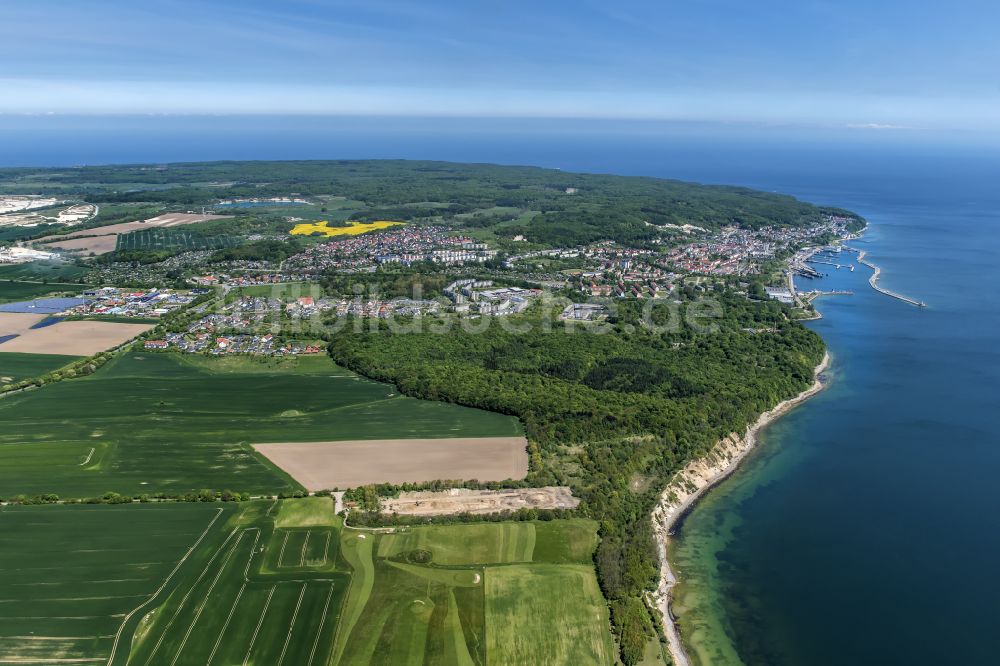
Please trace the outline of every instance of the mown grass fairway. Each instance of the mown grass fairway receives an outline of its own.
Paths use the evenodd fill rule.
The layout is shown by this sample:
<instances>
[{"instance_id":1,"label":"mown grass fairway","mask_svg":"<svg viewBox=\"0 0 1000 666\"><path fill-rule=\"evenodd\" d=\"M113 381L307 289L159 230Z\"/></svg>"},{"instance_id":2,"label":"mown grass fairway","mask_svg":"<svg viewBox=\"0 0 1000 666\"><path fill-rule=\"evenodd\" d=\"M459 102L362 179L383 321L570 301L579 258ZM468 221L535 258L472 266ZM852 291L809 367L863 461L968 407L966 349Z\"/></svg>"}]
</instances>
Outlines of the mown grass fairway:
<instances>
[{"instance_id":1,"label":"mown grass fairway","mask_svg":"<svg viewBox=\"0 0 1000 666\"><path fill-rule=\"evenodd\" d=\"M180 570L171 578L173 571L201 537L220 527L230 509L217 505L167 504L135 506L72 506L0 507L0 662L9 663L42 664L74 659L106 663L118 638L118 650L127 649L129 636L118 632L125 624L130 632L139 617L128 615L145 603L162 586L177 583L181 576ZM167 594L156 597L161 604Z\"/></svg>"},{"instance_id":2,"label":"mown grass fairway","mask_svg":"<svg viewBox=\"0 0 1000 666\"><path fill-rule=\"evenodd\" d=\"M21 380L40 376L69 364L81 357L56 354L36 354L9 352L0 354L0 386Z\"/></svg>"},{"instance_id":3,"label":"mown grass fairway","mask_svg":"<svg viewBox=\"0 0 1000 666\"><path fill-rule=\"evenodd\" d=\"M590 564L597 545L597 524L591 520L574 518L548 521L520 522L493 522L441 525L398 529L393 533L379 535L377 554L379 558L413 562L412 554L421 551L427 553L420 562L441 565L531 563L574 564Z\"/></svg>"},{"instance_id":4,"label":"mown grass fairway","mask_svg":"<svg viewBox=\"0 0 1000 666\"><path fill-rule=\"evenodd\" d=\"M381 560L375 567L375 583L363 613L346 643L346 648L339 663L344 665L389 664L453 664L468 666L483 662L485 630L482 613L483 603L482 572L465 570L455 572L427 567L397 567Z\"/></svg>"},{"instance_id":5,"label":"mown grass fairway","mask_svg":"<svg viewBox=\"0 0 1000 666\"><path fill-rule=\"evenodd\" d=\"M590 564L598 544L597 525L594 521L583 519L569 519L537 523L534 557L535 561L561 564L566 563Z\"/></svg>"},{"instance_id":6,"label":"mown grass fairway","mask_svg":"<svg viewBox=\"0 0 1000 666\"><path fill-rule=\"evenodd\" d=\"M176 493L208 488L270 494L299 488L295 482L254 453L248 442L347 439L412 438L443 435L476 437L520 434L520 424L511 417L457 406L402 397L390 386L365 380L320 357L258 361L245 358L218 359L162 353L130 353L118 357L95 374L0 399L0 488L5 496L53 492L65 497L89 497L112 491L128 494L165 492Z\"/></svg>"}]
</instances>

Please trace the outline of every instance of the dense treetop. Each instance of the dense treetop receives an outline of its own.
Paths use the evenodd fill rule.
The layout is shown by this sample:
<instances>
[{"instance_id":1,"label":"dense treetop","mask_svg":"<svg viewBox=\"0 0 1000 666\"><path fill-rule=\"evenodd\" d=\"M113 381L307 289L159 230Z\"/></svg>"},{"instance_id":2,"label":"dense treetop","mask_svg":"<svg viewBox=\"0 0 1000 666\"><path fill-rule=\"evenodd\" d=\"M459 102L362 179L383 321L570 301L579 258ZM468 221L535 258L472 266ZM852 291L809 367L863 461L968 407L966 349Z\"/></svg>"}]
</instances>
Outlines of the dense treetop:
<instances>
[{"instance_id":1,"label":"dense treetop","mask_svg":"<svg viewBox=\"0 0 1000 666\"><path fill-rule=\"evenodd\" d=\"M601 332L529 315L514 323L530 325L527 332L515 332L497 320L474 332L455 328L445 334L428 331L392 332L387 325L342 330L333 337L330 349L333 359L370 377L395 383L405 394L477 407L521 417L528 434L532 468L526 483L533 485L569 484L583 500L582 511L601 521L601 542L596 558L600 581L611 605L613 622L626 664L638 661L653 625L642 605L644 591L654 586L658 570L649 514L670 476L731 432L740 433L764 411L807 388L825 347L819 336L787 317L785 309L775 303L755 303L725 290L713 295L721 307L705 328L681 324L675 331L643 328L642 321L664 323L676 315L688 322L687 309L700 306L695 300L677 308L665 303L644 315L640 303L624 302Z\"/></svg>"},{"instance_id":2,"label":"dense treetop","mask_svg":"<svg viewBox=\"0 0 1000 666\"><path fill-rule=\"evenodd\" d=\"M234 197L341 197L361 204L350 216L355 219L451 219L478 211L478 216L464 218L464 224L492 229L501 236L523 235L538 244L573 245L609 239L640 244L658 238L658 226L692 224L709 230L733 224L745 227L807 225L818 221L828 210L786 196L739 187L702 185L666 179L573 173L533 167L398 160L355 161L221 162L123 166L94 166L58 169L0 169L0 185L12 191L81 196L95 203L156 203L172 206L203 206ZM510 211L531 211L533 215L522 219Z\"/></svg>"}]
</instances>

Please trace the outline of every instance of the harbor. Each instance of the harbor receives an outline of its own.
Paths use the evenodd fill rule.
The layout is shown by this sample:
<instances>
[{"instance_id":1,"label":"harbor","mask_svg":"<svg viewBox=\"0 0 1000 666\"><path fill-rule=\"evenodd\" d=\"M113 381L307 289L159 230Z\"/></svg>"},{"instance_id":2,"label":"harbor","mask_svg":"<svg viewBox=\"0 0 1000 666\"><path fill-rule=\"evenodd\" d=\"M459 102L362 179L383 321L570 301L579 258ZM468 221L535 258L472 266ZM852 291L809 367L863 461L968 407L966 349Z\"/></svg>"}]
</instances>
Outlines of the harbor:
<instances>
[{"instance_id":1,"label":"harbor","mask_svg":"<svg viewBox=\"0 0 1000 666\"><path fill-rule=\"evenodd\" d=\"M878 284L881 273L881 268L866 258L867 251L845 245L820 248L807 248L799 251L791 260L786 274L790 292L796 305L801 305L806 299L805 294L796 292L793 279L796 274L811 279L822 277L821 273L809 264L829 265L837 269L845 268L853 272L855 268L854 263L842 263L834 259L842 252L852 252L857 253L857 262L873 270L868 282L873 289L885 295L902 301L917 307L923 308L928 306L924 302L904 295L886 288Z\"/></svg>"}]
</instances>

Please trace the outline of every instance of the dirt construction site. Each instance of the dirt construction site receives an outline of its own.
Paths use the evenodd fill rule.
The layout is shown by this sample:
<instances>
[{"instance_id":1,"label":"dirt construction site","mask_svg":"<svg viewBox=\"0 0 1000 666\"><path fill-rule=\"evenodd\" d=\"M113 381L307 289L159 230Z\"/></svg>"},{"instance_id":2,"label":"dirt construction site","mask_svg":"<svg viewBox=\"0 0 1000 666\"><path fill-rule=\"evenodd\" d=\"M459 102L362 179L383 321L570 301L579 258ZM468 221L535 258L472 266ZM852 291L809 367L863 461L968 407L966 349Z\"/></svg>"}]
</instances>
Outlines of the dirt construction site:
<instances>
[{"instance_id":1,"label":"dirt construction site","mask_svg":"<svg viewBox=\"0 0 1000 666\"><path fill-rule=\"evenodd\" d=\"M432 491L402 492L399 497L383 500L383 513L396 513L402 515L439 515L463 513L482 514L519 510L524 508L545 509L569 509L576 508L580 502L568 487L554 487L549 487L494 490L451 489L444 491Z\"/></svg>"}]
</instances>

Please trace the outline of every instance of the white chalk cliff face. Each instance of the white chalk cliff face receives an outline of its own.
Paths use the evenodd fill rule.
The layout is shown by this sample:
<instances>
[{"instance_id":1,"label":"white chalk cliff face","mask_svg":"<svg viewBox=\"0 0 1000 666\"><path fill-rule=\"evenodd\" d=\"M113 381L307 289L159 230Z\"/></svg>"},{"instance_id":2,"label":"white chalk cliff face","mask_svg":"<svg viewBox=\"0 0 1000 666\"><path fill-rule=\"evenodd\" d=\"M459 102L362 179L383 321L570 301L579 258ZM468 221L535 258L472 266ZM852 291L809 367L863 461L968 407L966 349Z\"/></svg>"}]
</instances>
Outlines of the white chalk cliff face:
<instances>
[{"instance_id":1,"label":"white chalk cliff face","mask_svg":"<svg viewBox=\"0 0 1000 666\"><path fill-rule=\"evenodd\" d=\"M653 527L657 541L661 567L660 581L656 591L650 600L661 613L664 632L668 639L669 650L675 666L686 666L690 663L683 649L678 629L672 618L670 609L671 591L677 580L668 562L668 547L671 531L678 518L710 487L735 471L739 463L756 445L758 432L765 426L824 388L820 375L830 364L829 354L825 354L823 359L814 371L814 383L807 389L795 397L778 404L775 408L762 414L755 423L748 427L743 437L734 432L720 441L704 456L691 462L675 475L662 494L660 500L652 514Z\"/></svg>"}]
</instances>

